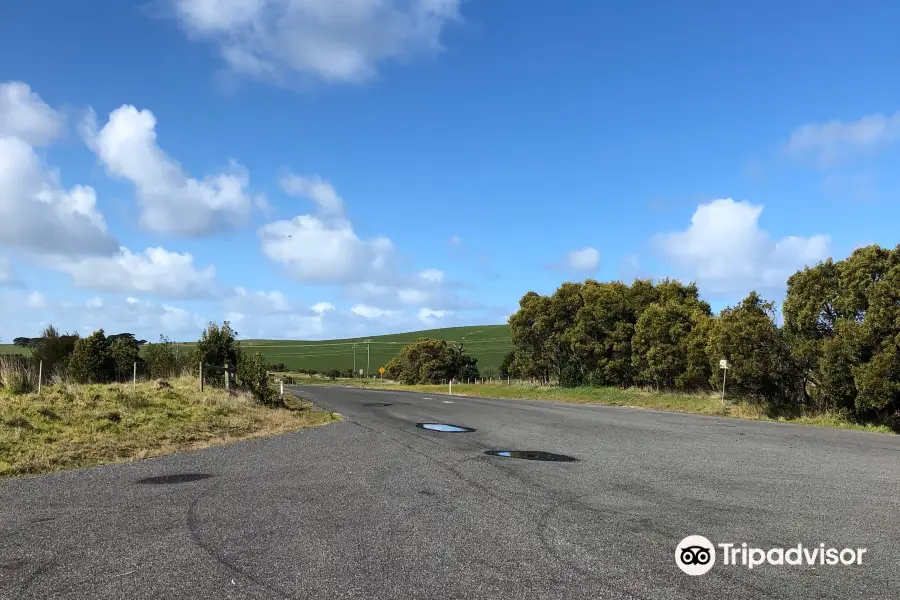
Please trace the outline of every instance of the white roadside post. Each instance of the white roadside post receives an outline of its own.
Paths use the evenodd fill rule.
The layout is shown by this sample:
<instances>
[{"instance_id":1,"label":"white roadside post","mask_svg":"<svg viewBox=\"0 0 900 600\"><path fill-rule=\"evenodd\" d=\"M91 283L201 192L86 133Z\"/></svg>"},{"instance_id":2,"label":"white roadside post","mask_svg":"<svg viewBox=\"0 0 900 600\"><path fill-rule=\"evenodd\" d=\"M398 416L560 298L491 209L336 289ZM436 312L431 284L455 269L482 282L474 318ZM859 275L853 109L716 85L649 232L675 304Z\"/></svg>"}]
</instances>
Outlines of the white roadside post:
<instances>
[{"instance_id":1,"label":"white roadside post","mask_svg":"<svg viewBox=\"0 0 900 600\"><path fill-rule=\"evenodd\" d=\"M38 393L39 397L41 395L42 377L42 358L39 363L39 367L38 386Z\"/></svg>"},{"instance_id":2,"label":"white roadside post","mask_svg":"<svg viewBox=\"0 0 900 600\"><path fill-rule=\"evenodd\" d=\"M725 402L725 387L727 372L729 365L726 359L721 359L719 363L720 370L723 370L723 379L722 392L721 397L723 406Z\"/></svg>"},{"instance_id":3,"label":"white roadside post","mask_svg":"<svg viewBox=\"0 0 900 600\"><path fill-rule=\"evenodd\" d=\"M280 382L280 394L282 398L284 395L284 384L283 380L281 381Z\"/></svg>"},{"instance_id":4,"label":"white roadside post","mask_svg":"<svg viewBox=\"0 0 900 600\"><path fill-rule=\"evenodd\" d=\"M451 377L449 384L449 394L452 395L452 385L453 381Z\"/></svg>"},{"instance_id":5,"label":"white roadside post","mask_svg":"<svg viewBox=\"0 0 900 600\"><path fill-rule=\"evenodd\" d=\"M133 369L133 392L136 392L136 380L137 364L138 363L134 362Z\"/></svg>"}]
</instances>

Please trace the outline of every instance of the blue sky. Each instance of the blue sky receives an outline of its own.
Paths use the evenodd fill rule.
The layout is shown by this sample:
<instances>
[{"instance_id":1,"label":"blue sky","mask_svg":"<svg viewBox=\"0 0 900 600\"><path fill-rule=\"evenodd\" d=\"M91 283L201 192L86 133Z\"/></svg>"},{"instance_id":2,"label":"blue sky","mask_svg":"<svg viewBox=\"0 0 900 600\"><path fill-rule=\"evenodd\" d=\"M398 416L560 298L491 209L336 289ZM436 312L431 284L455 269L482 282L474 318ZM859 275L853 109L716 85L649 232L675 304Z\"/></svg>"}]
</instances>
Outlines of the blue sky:
<instances>
[{"instance_id":1,"label":"blue sky","mask_svg":"<svg viewBox=\"0 0 900 600\"><path fill-rule=\"evenodd\" d=\"M0 283L0 339L36 334L48 322L69 330L133 331L146 338L194 339L205 321L231 318L242 337L331 338L454 325L503 323L525 292L551 293L562 281L670 276L695 281L717 310L756 289L775 301L782 299L787 274L829 256L841 258L862 244L896 245L899 133L897 3L763 2L550 3L533 0L99 0L83 3L34 0L0 7Z\"/></svg>"}]
</instances>

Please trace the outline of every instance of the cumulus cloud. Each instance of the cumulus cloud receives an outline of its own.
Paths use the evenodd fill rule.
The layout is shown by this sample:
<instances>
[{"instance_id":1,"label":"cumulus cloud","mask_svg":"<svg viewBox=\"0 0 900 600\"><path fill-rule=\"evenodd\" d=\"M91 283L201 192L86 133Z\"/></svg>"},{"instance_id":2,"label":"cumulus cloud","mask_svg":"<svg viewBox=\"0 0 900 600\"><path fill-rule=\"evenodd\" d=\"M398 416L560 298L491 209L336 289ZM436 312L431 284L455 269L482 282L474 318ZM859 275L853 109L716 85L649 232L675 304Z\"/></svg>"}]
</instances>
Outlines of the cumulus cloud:
<instances>
[{"instance_id":1,"label":"cumulus cloud","mask_svg":"<svg viewBox=\"0 0 900 600\"><path fill-rule=\"evenodd\" d=\"M815 263L827 257L830 240L827 235L814 235L810 237L790 236L776 240L759 226L759 219L764 207L744 201L738 202L729 198L698 205L687 230L655 236L654 242L667 260L700 283L704 290L719 293L747 293L754 287L761 290L782 288L790 274L806 265Z\"/></svg>"},{"instance_id":2,"label":"cumulus cloud","mask_svg":"<svg viewBox=\"0 0 900 600\"><path fill-rule=\"evenodd\" d=\"M794 130L785 145L786 152L798 158L810 158L823 167L830 167L855 156L870 153L885 147L900 140L900 110L889 117L879 113L867 116L855 121L834 120L823 123L812 123L801 126Z\"/></svg>"},{"instance_id":3,"label":"cumulus cloud","mask_svg":"<svg viewBox=\"0 0 900 600\"><path fill-rule=\"evenodd\" d=\"M113 254L119 246L108 232L103 216L98 212L95 192L91 187L76 185L67 191L60 184L58 174L44 164L35 151L34 146L48 143L57 136L64 120L25 84L15 82L0 84L0 243L36 253L75 255Z\"/></svg>"},{"instance_id":4,"label":"cumulus cloud","mask_svg":"<svg viewBox=\"0 0 900 600\"><path fill-rule=\"evenodd\" d=\"M317 205L322 214L333 216L344 216L344 202L330 183L317 176L308 177L291 174L281 178L280 185L284 191L290 195L310 199Z\"/></svg>"},{"instance_id":5,"label":"cumulus cloud","mask_svg":"<svg viewBox=\"0 0 900 600\"><path fill-rule=\"evenodd\" d=\"M61 134L65 125L65 118L47 104L25 82L13 81L0 84L0 137L15 137L31 147L44 146L56 140Z\"/></svg>"},{"instance_id":6,"label":"cumulus cloud","mask_svg":"<svg viewBox=\"0 0 900 600\"><path fill-rule=\"evenodd\" d=\"M210 41L216 45L230 70L238 74L281 85L318 80L330 83L359 82L374 78L379 62L439 51L441 31L448 22L460 19L458 0L173 0L176 17L191 37Z\"/></svg>"},{"instance_id":7,"label":"cumulus cloud","mask_svg":"<svg viewBox=\"0 0 900 600\"><path fill-rule=\"evenodd\" d=\"M156 140L156 119L150 110L140 110L130 105L124 105L110 113L108 122L97 132L96 116L92 113L82 122L81 131L86 143L96 154L111 176L126 179L134 185L139 200L141 225L149 231L174 236L203 236L235 228L245 222L255 206L264 206L264 199L249 193L249 176L245 168L232 160L227 170L199 179L190 177L179 164L159 147Z\"/></svg>"},{"instance_id":8,"label":"cumulus cloud","mask_svg":"<svg viewBox=\"0 0 900 600\"><path fill-rule=\"evenodd\" d=\"M584 247L584 248L573 250L566 254L562 259L549 267L563 270L581 272L592 272L596 271L600 263L600 252L596 249L592 247Z\"/></svg>"},{"instance_id":9,"label":"cumulus cloud","mask_svg":"<svg viewBox=\"0 0 900 600\"><path fill-rule=\"evenodd\" d=\"M219 293L214 266L197 269L192 254L171 252L159 247L147 249L140 253L132 252L126 248L121 248L118 254L112 257L92 257L78 260L58 258L47 265L71 276L73 284L79 288L110 292L146 294L168 298L199 298L215 296Z\"/></svg>"},{"instance_id":10,"label":"cumulus cloud","mask_svg":"<svg viewBox=\"0 0 900 600\"><path fill-rule=\"evenodd\" d=\"M442 282L444 278L444 274L442 271L435 269L427 269L419 273L419 277L427 281L436 282Z\"/></svg>"},{"instance_id":11,"label":"cumulus cloud","mask_svg":"<svg viewBox=\"0 0 900 600\"><path fill-rule=\"evenodd\" d=\"M317 314L323 314L326 312L335 310L335 306L329 303L325 302L319 302L311 307L312 311Z\"/></svg>"}]
</instances>

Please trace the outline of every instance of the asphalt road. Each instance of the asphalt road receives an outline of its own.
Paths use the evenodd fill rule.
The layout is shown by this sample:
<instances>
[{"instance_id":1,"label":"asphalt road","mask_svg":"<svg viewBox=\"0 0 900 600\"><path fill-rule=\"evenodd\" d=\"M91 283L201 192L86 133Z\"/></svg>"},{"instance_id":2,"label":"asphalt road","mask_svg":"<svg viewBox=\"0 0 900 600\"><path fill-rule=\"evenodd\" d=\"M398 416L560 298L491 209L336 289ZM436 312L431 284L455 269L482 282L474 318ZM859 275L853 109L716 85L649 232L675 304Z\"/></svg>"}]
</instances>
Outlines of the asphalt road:
<instances>
[{"instance_id":1,"label":"asphalt road","mask_svg":"<svg viewBox=\"0 0 900 600\"><path fill-rule=\"evenodd\" d=\"M0 598L163 598L556 599L635 598L896 598L900 587L900 437L614 408L522 401L506 401L318 387L303 389L323 407L344 414L345 422L292 434L133 463L0 482ZM677 569L674 550L681 539L689 535L765 548L804 546L867 548L861 566L724 566L720 555L709 574L692 577ZM574 456L579 462L541 462L485 455L490 450L544 450ZM471 433L439 433L416 428L419 422L452 423L476 429ZM144 478L192 475L177 483L140 483Z\"/></svg>"}]
</instances>

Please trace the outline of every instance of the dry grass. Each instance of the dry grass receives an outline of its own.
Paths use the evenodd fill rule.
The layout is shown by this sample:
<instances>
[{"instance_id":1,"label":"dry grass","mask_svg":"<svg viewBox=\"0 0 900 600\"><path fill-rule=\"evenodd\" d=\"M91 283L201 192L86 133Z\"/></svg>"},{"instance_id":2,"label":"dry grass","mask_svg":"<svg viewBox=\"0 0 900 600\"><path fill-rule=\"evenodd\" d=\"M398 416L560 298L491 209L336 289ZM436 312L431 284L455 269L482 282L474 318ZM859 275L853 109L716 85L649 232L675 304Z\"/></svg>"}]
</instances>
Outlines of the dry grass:
<instances>
[{"instance_id":1,"label":"dry grass","mask_svg":"<svg viewBox=\"0 0 900 600\"><path fill-rule=\"evenodd\" d=\"M40 473L107 463L135 460L179 451L196 449L248 438L267 436L329 423L337 419L333 414L314 409L307 401L290 399L288 408L264 408L245 394L229 395L225 390L209 388L200 393L194 378L170 380L171 387L160 387L150 382L138 383L136 390L125 384L73 386L62 384L45 388L41 394L0 395L0 477Z\"/></svg>"}]
</instances>

